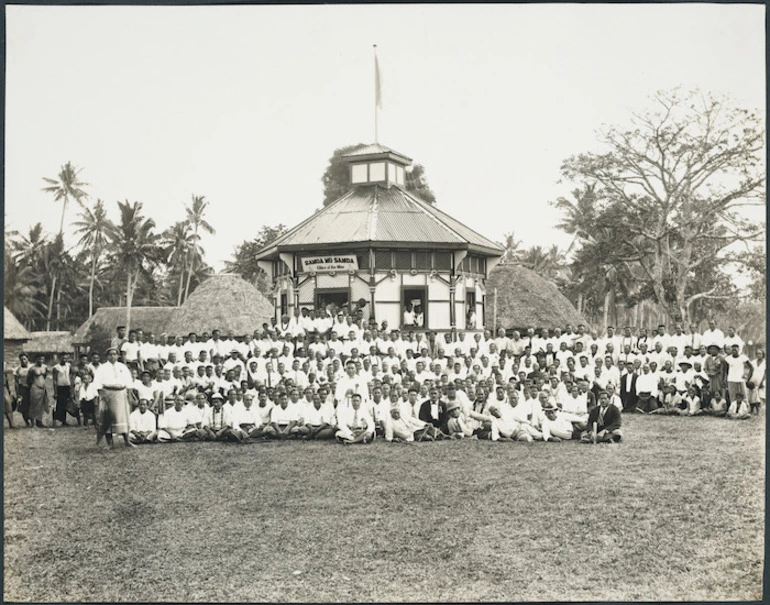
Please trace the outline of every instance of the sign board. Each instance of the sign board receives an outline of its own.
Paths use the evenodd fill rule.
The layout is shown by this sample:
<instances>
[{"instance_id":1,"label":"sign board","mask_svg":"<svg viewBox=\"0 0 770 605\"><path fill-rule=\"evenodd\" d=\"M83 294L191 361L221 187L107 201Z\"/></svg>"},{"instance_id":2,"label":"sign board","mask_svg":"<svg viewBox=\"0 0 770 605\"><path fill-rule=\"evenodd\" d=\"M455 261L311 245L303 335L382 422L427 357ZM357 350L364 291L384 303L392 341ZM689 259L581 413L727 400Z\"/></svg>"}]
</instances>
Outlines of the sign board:
<instances>
[{"instance_id":1,"label":"sign board","mask_svg":"<svg viewBox=\"0 0 770 605\"><path fill-rule=\"evenodd\" d=\"M357 255L329 255L327 256L301 257L303 272L315 272L320 273L338 271L358 270L358 266Z\"/></svg>"}]
</instances>

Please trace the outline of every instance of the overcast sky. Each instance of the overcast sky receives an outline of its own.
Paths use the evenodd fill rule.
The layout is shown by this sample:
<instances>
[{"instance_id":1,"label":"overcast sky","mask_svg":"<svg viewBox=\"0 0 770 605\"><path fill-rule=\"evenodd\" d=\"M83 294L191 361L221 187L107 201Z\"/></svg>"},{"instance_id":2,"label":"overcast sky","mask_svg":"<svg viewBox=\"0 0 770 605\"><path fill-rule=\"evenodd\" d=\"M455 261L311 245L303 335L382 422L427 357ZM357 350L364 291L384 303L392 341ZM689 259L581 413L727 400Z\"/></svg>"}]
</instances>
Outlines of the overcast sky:
<instances>
[{"instance_id":1,"label":"overcast sky","mask_svg":"<svg viewBox=\"0 0 770 605\"><path fill-rule=\"evenodd\" d=\"M764 5L619 5L90 7L7 6L6 175L6 228L24 230L39 220L52 233L58 229L61 207L42 191L42 176L55 177L65 161L82 168L92 198L104 198L114 219L117 215L116 200L140 201L162 230L181 218L193 192L211 200L209 219L218 233L203 239L209 263L220 271L237 243L254 236L262 224L296 224L322 205L322 174L335 147L374 140L373 44L377 44L384 87L379 141L422 163L441 208L495 241L512 229L525 245L569 245L570 237L554 228L559 216L547 203L571 189L558 181L561 162L571 154L598 149L594 131L603 123L624 123L631 111L645 108L653 91L681 85L731 95L740 106L765 110ZM70 208L66 222L75 221L77 208Z\"/></svg>"}]
</instances>

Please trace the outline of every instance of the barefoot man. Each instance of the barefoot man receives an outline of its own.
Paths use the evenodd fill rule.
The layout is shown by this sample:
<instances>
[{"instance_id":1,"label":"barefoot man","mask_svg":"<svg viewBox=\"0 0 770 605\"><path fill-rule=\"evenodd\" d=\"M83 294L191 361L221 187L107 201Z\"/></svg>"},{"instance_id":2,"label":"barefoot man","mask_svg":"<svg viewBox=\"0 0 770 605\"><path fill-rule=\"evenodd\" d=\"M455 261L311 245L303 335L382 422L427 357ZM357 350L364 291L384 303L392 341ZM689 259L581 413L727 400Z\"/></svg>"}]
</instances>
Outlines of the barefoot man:
<instances>
[{"instance_id":1,"label":"barefoot man","mask_svg":"<svg viewBox=\"0 0 770 605\"><path fill-rule=\"evenodd\" d=\"M127 447L136 447L129 439L129 406L126 389L131 387L133 382L130 371L126 365L118 361L118 350L111 346L107 351L107 362L100 365L95 372L94 382L99 394L99 424L97 434L97 446L101 441L104 435L110 448L114 448L113 438L114 434L121 434Z\"/></svg>"}]
</instances>

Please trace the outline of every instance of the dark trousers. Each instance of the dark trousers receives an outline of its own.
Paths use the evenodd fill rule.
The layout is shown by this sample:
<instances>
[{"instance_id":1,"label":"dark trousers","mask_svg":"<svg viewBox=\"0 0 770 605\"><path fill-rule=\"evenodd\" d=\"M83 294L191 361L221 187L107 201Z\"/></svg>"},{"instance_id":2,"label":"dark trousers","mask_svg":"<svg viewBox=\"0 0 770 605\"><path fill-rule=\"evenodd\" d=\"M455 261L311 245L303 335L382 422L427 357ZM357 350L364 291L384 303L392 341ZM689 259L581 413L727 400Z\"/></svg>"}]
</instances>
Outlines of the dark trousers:
<instances>
[{"instance_id":1,"label":"dark trousers","mask_svg":"<svg viewBox=\"0 0 770 605\"><path fill-rule=\"evenodd\" d=\"M56 389L57 396L56 405L54 412L54 419L62 422L66 422L67 411L70 397L71 397L71 391L69 386L58 386Z\"/></svg>"}]
</instances>

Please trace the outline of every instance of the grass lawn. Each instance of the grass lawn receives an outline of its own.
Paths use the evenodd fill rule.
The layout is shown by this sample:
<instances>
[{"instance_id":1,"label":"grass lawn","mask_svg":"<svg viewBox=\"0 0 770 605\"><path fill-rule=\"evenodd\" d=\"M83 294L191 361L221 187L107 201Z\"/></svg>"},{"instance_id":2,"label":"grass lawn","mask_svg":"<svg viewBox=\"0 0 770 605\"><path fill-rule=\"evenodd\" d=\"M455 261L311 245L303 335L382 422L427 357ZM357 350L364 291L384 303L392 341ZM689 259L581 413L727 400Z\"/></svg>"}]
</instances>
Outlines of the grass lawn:
<instances>
[{"instance_id":1,"label":"grass lawn","mask_svg":"<svg viewBox=\"0 0 770 605\"><path fill-rule=\"evenodd\" d=\"M370 446L343 447L334 443L170 444L109 451L96 449L93 429L4 429L5 535L4 595L6 600L61 601L202 601L649 600L756 600L763 596L765 416L741 422L708 418L624 417L625 443L615 445L493 443L476 441L392 445L379 440Z\"/></svg>"}]
</instances>

